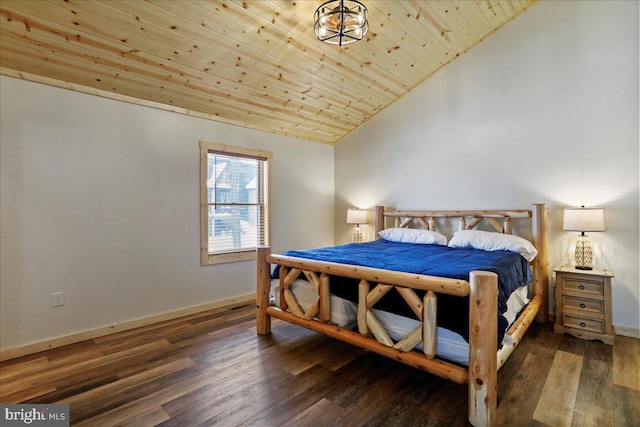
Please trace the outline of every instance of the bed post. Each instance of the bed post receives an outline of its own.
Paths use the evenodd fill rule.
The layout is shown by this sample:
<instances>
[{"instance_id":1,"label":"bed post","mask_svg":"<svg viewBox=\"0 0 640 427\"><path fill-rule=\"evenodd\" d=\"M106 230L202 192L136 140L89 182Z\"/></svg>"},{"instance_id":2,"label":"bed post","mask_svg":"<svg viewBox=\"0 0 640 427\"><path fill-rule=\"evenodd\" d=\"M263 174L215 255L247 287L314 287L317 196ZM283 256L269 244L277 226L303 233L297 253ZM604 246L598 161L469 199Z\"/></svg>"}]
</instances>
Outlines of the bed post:
<instances>
[{"instance_id":1,"label":"bed post","mask_svg":"<svg viewBox=\"0 0 640 427\"><path fill-rule=\"evenodd\" d=\"M468 415L470 423L476 427L489 426L494 422L497 406L497 363L496 350L498 345L497 340L497 300L498 296L497 275L491 272L481 271L472 271L469 276L470 293L469 300L469 359L468 400L469 408Z\"/></svg>"},{"instance_id":2,"label":"bed post","mask_svg":"<svg viewBox=\"0 0 640 427\"><path fill-rule=\"evenodd\" d=\"M375 227L376 231L375 238L379 240L380 237L378 233L383 230L385 229L384 208L384 206L376 206L375 209Z\"/></svg>"},{"instance_id":3,"label":"bed post","mask_svg":"<svg viewBox=\"0 0 640 427\"><path fill-rule=\"evenodd\" d=\"M548 216L546 204L534 204L532 219L532 231L533 243L538 251L538 256L534 259L533 266L534 283L533 284L533 294L542 296L541 304L535 319L540 323L547 323L549 311L548 308L548 284L549 280L548 257Z\"/></svg>"},{"instance_id":4,"label":"bed post","mask_svg":"<svg viewBox=\"0 0 640 427\"><path fill-rule=\"evenodd\" d=\"M270 265L267 261L267 257L272 253L270 247L259 247L257 250L257 292L256 296L257 316L256 324L257 328L257 333L260 335L266 335L271 333L271 318L266 311L269 305L270 281Z\"/></svg>"}]
</instances>

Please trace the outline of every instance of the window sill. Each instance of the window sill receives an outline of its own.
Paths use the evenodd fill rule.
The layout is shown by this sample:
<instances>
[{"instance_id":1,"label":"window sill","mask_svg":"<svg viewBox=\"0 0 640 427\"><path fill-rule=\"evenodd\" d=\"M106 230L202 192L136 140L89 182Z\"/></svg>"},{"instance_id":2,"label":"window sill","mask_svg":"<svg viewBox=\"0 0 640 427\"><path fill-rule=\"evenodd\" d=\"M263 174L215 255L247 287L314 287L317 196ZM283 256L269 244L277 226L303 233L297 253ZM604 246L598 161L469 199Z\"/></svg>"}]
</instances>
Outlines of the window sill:
<instances>
[{"instance_id":1,"label":"window sill","mask_svg":"<svg viewBox=\"0 0 640 427\"><path fill-rule=\"evenodd\" d=\"M208 254L203 254L201 261L202 266L217 264L227 263L250 260L256 259L256 249L250 249L246 250L226 253L214 254L206 253Z\"/></svg>"}]
</instances>

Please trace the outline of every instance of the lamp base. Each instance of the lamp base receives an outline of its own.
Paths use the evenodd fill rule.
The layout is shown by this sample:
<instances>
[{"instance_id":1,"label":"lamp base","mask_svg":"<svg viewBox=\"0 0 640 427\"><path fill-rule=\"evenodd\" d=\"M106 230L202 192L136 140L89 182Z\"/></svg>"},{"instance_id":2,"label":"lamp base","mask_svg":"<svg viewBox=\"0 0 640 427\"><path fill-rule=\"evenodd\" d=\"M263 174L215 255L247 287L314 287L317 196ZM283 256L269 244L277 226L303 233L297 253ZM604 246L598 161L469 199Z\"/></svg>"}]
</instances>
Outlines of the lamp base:
<instances>
[{"instance_id":1,"label":"lamp base","mask_svg":"<svg viewBox=\"0 0 640 427\"><path fill-rule=\"evenodd\" d=\"M361 229L358 224L356 226L353 233L352 240L353 243L361 243L363 240L363 234Z\"/></svg>"},{"instance_id":2,"label":"lamp base","mask_svg":"<svg viewBox=\"0 0 640 427\"><path fill-rule=\"evenodd\" d=\"M578 238L576 243L575 254L575 268L581 270L592 270L592 251L590 243L588 236L583 233Z\"/></svg>"}]
</instances>

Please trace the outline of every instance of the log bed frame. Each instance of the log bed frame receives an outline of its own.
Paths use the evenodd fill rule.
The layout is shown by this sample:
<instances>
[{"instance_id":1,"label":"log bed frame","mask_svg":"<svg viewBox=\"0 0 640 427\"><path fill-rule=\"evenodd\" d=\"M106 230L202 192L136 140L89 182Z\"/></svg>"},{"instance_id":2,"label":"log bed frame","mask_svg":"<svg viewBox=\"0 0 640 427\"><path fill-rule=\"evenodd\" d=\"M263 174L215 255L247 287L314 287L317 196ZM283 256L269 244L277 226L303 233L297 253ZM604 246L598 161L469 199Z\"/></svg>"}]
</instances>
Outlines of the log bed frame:
<instances>
[{"instance_id":1,"label":"log bed frame","mask_svg":"<svg viewBox=\"0 0 640 427\"><path fill-rule=\"evenodd\" d=\"M548 321L548 264L547 209L545 204L534 204L532 210L434 211L400 211L386 210L381 206L376 207L376 233L384 229L387 218L394 218L394 227L407 227L413 223L434 231L437 218L458 219L459 229L472 229L484 220L498 232L512 234L512 218L531 218L532 242L539 253L531 263L533 274L533 298L507 332L508 337L497 353L497 274L484 271L471 271L468 281L407 273L271 254L270 248L262 247L257 249L257 333L261 335L271 334L271 316L319 332L460 384L468 383L469 422L476 427L493 425L497 408L497 372L518 344L533 320L544 323ZM469 364L468 368L435 358L437 340L436 305L438 293L469 297ZM371 309L382 296L394 287L423 324L397 343L390 339ZM359 279L359 297L356 332L330 323L330 275ZM289 288L300 274L304 274L319 294L319 300L304 313ZM271 264L280 264L280 307L269 306ZM413 289L427 291L423 299L417 296ZM423 352L411 350L422 341Z\"/></svg>"}]
</instances>

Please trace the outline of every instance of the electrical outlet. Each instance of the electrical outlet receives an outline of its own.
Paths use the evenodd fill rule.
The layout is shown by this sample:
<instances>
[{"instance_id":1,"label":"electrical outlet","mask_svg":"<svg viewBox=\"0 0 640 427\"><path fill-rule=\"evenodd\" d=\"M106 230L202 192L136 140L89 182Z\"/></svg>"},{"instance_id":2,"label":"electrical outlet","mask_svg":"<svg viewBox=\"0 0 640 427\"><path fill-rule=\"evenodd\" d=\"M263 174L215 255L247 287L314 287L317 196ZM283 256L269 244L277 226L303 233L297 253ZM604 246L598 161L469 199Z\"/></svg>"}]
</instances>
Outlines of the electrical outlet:
<instances>
[{"instance_id":1,"label":"electrical outlet","mask_svg":"<svg viewBox=\"0 0 640 427\"><path fill-rule=\"evenodd\" d=\"M51 294L52 298L52 307L56 307L63 306L65 303L64 296L64 292L60 291L61 292L55 292Z\"/></svg>"}]
</instances>

